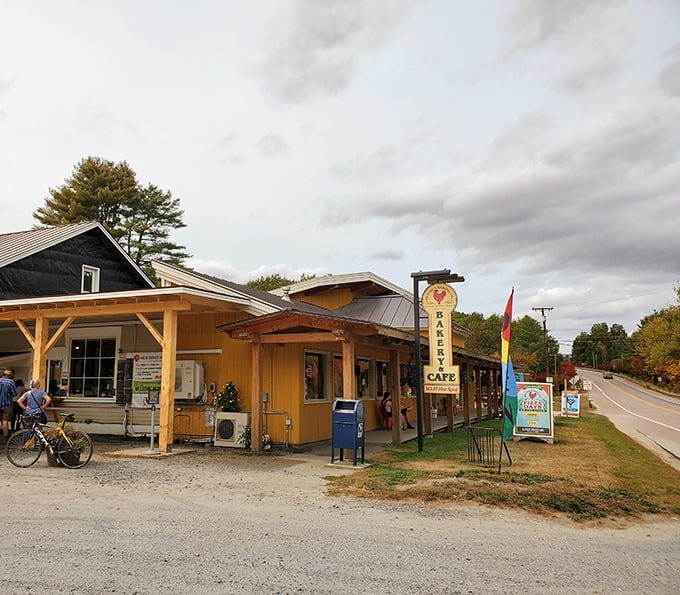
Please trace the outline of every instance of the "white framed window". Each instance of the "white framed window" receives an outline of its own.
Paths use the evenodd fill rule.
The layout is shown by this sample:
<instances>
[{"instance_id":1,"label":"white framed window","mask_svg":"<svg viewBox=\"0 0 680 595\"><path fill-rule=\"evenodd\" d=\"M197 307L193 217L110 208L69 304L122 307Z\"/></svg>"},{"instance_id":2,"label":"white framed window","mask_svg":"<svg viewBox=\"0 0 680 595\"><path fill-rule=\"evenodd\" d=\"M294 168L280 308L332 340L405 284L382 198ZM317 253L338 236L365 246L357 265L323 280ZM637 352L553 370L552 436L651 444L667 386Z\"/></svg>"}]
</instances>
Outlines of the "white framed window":
<instances>
[{"instance_id":1,"label":"white framed window","mask_svg":"<svg viewBox=\"0 0 680 595\"><path fill-rule=\"evenodd\" d=\"M99 292L100 269L99 268L86 265L82 265L81 286L81 293L92 293Z\"/></svg>"},{"instance_id":2,"label":"white framed window","mask_svg":"<svg viewBox=\"0 0 680 595\"><path fill-rule=\"evenodd\" d=\"M70 329L66 334L65 338L68 357L68 398L97 399L114 398L117 362L121 336L121 327Z\"/></svg>"}]
</instances>

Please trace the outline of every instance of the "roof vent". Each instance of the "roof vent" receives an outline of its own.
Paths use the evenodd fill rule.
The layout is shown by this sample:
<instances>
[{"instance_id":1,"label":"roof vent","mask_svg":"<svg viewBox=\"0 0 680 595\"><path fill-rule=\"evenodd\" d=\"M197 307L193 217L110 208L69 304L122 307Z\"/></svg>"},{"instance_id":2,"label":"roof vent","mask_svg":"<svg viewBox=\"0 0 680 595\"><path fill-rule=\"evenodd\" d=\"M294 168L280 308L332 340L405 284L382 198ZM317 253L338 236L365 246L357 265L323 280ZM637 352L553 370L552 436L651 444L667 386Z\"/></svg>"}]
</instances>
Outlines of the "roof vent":
<instances>
[{"instance_id":1,"label":"roof vent","mask_svg":"<svg viewBox=\"0 0 680 595\"><path fill-rule=\"evenodd\" d=\"M283 294L282 299L289 302L291 301L289 293L290 293L290 287L284 287L283 290Z\"/></svg>"}]
</instances>

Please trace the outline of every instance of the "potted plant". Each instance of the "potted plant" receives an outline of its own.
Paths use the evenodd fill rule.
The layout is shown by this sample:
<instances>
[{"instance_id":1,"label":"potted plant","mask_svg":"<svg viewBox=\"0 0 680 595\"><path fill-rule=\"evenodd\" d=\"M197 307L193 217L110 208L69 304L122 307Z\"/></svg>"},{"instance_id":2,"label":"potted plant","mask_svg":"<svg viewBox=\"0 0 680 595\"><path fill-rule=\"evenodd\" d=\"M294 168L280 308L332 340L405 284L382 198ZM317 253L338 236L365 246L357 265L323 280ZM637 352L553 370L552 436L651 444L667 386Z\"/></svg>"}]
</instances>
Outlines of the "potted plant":
<instances>
[{"instance_id":1,"label":"potted plant","mask_svg":"<svg viewBox=\"0 0 680 595\"><path fill-rule=\"evenodd\" d=\"M239 412L240 410L239 391L231 380L224 385L222 392L217 395L216 399L218 407L224 412Z\"/></svg>"}]
</instances>

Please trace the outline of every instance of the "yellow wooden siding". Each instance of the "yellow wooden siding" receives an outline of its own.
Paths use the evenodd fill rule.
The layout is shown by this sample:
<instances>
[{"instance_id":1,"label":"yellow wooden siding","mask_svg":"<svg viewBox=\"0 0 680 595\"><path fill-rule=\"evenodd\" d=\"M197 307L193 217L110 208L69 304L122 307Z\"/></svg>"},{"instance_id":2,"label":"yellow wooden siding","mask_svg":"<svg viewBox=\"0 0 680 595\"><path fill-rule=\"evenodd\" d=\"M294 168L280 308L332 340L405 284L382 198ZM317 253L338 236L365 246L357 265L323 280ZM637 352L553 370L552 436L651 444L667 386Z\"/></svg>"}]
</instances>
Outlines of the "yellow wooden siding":
<instances>
[{"instance_id":1,"label":"yellow wooden siding","mask_svg":"<svg viewBox=\"0 0 680 595\"><path fill-rule=\"evenodd\" d=\"M335 310L352 302L356 295L348 288L335 288L317 292L309 295L303 294L290 295L296 300L312 304L331 310Z\"/></svg>"}]
</instances>

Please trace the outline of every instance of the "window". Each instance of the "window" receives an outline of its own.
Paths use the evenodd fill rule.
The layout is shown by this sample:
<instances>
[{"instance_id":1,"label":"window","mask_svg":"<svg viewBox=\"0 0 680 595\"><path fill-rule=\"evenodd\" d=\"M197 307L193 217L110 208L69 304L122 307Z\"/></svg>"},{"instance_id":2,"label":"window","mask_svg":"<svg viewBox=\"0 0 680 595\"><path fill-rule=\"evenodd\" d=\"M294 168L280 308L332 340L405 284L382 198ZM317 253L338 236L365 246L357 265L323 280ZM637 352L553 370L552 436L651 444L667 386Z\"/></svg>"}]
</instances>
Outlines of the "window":
<instances>
[{"instance_id":1,"label":"window","mask_svg":"<svg viewBox=\"0 0 680 595\"><path fill-rule=\"evenodd\" d=\"M84 265L82 267L81 293L93 293L99 291L99 277L100 269L92 266Z\"/></svg>"},{"instance_id":2,"label":"window","mask_svg":"<svg viewBox=\"0 0 680 595\"><path fill-rule=\"evenodd\" d=\"M355 368L358 395L358 399L363 397L372 396L371 375L371 360L361 358L357 358L356 361Z\"/></svg>"},{"instance_id":3,"label":"window","mask_svg":"<svg viewBox=\"0 0 680 595\"><path fill-rule=\"evenodd\" d=\"M383 361L376 361L376 398L381 398L385 391L389 390L390 383L389 380L389 370L388 363Z\"/></svg>"},{"instance_id":4,"label":"window","mask_svg":"<svg viewBox=\"0 0 680 595\"><path fill-rule=\"evenodd\" d=\"M118 347L120 343L121 333L121 327L103 327L101 328L90 328L74 329L67 331L65 339L69 357L67 370L68 380L68 397L94 399L114 397Z\"/></svg>"},{"instance_id":5,"label":"window","mask_svg":"<svg viewBox=\"0 0 680 595\"><path fill-rule=\"evenodd\" d=\"M90 398L107 397L113 396L115 369L116 339L106 339L94 338L92 339L78 339L71 342L69 386L69 396Z\"/></svg>"},{"instance_id":6,"label":"window","mask_svg":"<svg viewBox=\"0 0 680 595\"><path fill-rule=\"evenodd\" d=\"M306 352L305 355L305 368L304 372L305 386L304 396L305 401L316 400L327 400L326 387L326 374L327 354Z\"/></svg>"}]
</instances>

